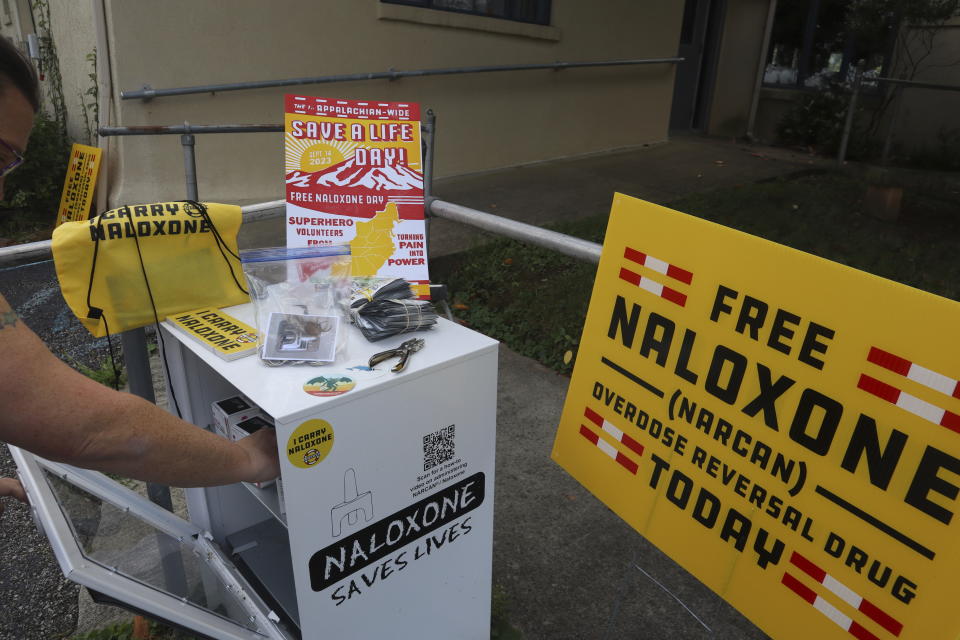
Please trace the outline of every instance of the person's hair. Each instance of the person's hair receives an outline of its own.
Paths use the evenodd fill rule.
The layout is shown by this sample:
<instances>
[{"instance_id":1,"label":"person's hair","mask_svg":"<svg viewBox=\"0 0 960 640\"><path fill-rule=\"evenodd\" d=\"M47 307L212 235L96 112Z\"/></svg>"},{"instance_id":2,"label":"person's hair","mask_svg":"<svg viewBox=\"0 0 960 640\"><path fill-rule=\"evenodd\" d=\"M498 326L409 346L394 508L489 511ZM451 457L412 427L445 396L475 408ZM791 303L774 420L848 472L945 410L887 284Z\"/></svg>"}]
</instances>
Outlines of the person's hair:
<instances>
[{"instance_id":1,"label":"person's hair","mask_svg":"<svg viewBox=\"0 0 960 640\"><path fill-rule=\"evenodd\" d=\"M12 86L19 90L29 102L36 113L40 110L39 80L32 64L6 37L0 36L0 94L4 93Z\"/></svg>"}]
</instances>

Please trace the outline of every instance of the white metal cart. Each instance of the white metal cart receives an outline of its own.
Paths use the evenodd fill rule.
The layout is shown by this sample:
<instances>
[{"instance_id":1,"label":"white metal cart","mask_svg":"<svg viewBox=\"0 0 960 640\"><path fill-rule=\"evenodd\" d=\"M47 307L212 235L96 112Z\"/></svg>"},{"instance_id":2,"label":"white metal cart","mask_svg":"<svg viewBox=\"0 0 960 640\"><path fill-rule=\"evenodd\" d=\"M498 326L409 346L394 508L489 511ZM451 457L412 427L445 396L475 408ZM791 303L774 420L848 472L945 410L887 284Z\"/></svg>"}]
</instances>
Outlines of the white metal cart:
<instances>
[{"instance_id":1,"label":"white metal cart","mask_svg":"<svg viewBox=\"0 0 960 640\"><path fill-rule=\"evenodd\" d=\"M497 342L442 318L433 330L414 334L427 342L400 373L392 373L390 360L370 371L365 366L371 354L400 345L411 333L369 344L352 327L347 359L334 365L266 367L254 356L227 363L193 339L163 325L168 381L184 419L206 429L212 422L211 403L240 393L254 403L276 426L282 471L284 510L275 484L262 489L243 484L187 490L189 522L170 514L102 475L50 462L11 447L35 514L67 576L88 587L102 598L212 638L489 638L496 403ZM316 378L350 378L328 396ZM246 304L225 311L252 325L252 307Z\"/></svg>"}]
</instances>

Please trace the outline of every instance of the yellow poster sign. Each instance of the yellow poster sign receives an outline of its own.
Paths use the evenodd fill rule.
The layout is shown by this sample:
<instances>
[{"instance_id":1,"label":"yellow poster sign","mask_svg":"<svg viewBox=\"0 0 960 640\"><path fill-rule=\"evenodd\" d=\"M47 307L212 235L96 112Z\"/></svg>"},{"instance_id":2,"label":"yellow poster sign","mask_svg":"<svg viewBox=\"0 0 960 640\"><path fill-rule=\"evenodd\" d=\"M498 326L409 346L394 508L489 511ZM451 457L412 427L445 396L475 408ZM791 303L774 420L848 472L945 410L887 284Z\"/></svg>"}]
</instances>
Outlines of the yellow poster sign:
<instances>
[{"instance_id":1,"label":"yellow poster sign","mask_svg":"<svg viewBox=\"0 0 960 640\"><path fill-rule=\"evenodd\" d=\"M668 209L617 194L615 199L579 352L553 450L554 459L638 531L776 639L942 639L959 637L960 627L952 586L960 570L958 498L960 487L960 307L958 303Z\"/></svg>"},{"instance_id":2,"label":"yellow poster sign","mask_svg":"<svg viewBox=\"0 0 960 640\"><path fill-rule=\"evenodd\" d=\"M74 143L71 150L70 160L68 165L56 221L56 227L65 222L87 220L91 207L101 159L101 149Z\"/></svg>"}]
</instances>

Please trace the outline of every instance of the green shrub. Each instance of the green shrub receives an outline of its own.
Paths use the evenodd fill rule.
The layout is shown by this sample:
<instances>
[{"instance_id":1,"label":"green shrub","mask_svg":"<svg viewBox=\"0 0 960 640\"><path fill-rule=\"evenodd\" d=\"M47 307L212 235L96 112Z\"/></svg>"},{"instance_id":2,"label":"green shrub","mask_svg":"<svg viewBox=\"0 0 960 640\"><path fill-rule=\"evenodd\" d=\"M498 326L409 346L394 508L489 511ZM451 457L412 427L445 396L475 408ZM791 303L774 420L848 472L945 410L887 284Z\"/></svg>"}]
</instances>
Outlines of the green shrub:
<instances>
[{"instance_id":1,"label":"green shrub","mask_svg":"<svg viewBox=\"0 0 960 640\"><path fill-rule=\"evenodd\" d=\"M832 83L827 88L803 94L783 116L777 126L777 139L783 145L808 147L821 154L833 155L838 152L842 138L850 99L850 92L840 84ZM866 112L861 105L857 107L847 153L848 158L863 159L876 151L876 142L870 139L866 124Z\"/></svg>"},{"instance_id":2,"label":"green shrub","mask_svg":"<svg viewBox=\"0 0 960 640\"><path fill-rule=\"evenodd\" d=\"M60 125L41 112L37 117L23 165L7 177L5 187L5 200L0 206L5 209L18 211L17 221L6 220L7 224L14 222L19 226L50 227L54 225L70 151L70 143L64 136Z\"/></svg>"},{"instance_id":3,"label":"green shrub","mask_svg":"<svg viewBox=\"0 0 960 640\"><path fill-rule=\"evenodd\" d=\"M941 127L937 135L938 142L934 145L929 145L914 149L908 156L906 164L914 168L938 171L955 171L960 170L960 129L954 128Z\"/></svg>"}]
</instances>

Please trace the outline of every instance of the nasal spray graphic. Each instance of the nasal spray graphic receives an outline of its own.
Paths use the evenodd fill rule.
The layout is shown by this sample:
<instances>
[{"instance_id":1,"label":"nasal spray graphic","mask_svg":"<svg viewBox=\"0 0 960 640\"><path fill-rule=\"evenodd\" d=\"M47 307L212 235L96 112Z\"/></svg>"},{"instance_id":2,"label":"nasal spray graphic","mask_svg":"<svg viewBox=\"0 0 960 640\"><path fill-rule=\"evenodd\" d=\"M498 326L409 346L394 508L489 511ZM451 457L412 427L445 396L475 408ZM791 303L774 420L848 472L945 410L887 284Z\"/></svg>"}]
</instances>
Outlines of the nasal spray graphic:
<instances>
[{"instance_id":1,"label":"nasal spray graphic","mask_svg":"<svg viewBox=\"0 0 960 640\"><path fill-rule=\"evenodd\" d=\"M358 495L356 475L354 468L348 468L344 474L344 502L331 508L332 537L339 537L342 531L341 527L343 520L347 520L348 525L355 525L359 518L358 513L362 511L366 522L374 518L373 510L372 491L367 491Z\"/></svg>"}]
</instances>

